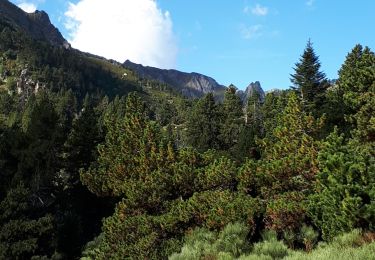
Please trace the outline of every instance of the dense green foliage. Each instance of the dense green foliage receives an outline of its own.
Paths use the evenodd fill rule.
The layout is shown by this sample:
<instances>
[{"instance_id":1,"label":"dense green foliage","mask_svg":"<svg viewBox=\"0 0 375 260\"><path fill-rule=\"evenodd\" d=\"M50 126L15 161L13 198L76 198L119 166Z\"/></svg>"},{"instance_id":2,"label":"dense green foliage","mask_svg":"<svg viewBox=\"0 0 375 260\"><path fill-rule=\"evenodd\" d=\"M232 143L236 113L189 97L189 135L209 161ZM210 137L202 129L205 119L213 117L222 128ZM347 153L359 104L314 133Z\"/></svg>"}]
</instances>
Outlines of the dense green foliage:
<instances>
[{"instance_id":1,"label":"dense green foliage","mask_svg":"<svg viewBox=\"0 0 375 260\"><path fill-rule=\"evenodd\" d=\"M196 102L191 111L191 115L187 123L187 135L189 144L201 151L205 151L209 149L218 149L220 146L219 138L220 130L220 117L218 105L215 102L213 94L209 93L203 98ZM226 138L224 135L224 139Z\"/></svg>"},{"instance_id":2,"label":"dense green foliage","mask_svg":"<svg viewBox=\"0 0 375 260\"><path fill-rule=\"evenodd\" d=\"M252 245L248 243L247 234L247 229L245 225L237 223L227 225L221 232L213 232L203 228L196 229L186 237L186 240L180 252L172 254L168 259L172 260L217 259L226 260L236 259L245 260L263 260L282 259L286 260L297 259L320 259L324 260L337 259L375 259L374 253L375 251L375 238L373 233L363 233L357 230L335 237L332 242L328 243L320 242L314 250L308 252L292 250L286 246L285 241L277 240L276 233L267 230L263 235L262 241ZM300 238L301 242L309 240L312 236L301 231Z\"/></svg>"},{"instance_id":3,"label":"dense green foliage","mask_svg":"<svg viewBox=\"0 0 375 260\"><path fill-rule=\"evenodd\" d=\"M239 136L242 130L244 124L243 121L243 107L242 103L240 99L236 94L237 89L233 86L229 86L225 93L223 102L222 107L221 115L222 119L222 124L220 127L220 132L219 137L221 145L223 150L228 150L230 149L239 143Z\"/></svg>"},{"instance_id":4,"label":"dense green foliage","mask_svg":"<svg viewBox=\"0 0 375 260\"><path fill-rule=\"evenodd\" d=\"M246 219L249 224L254 222L253 216L257 213L257 204L255 199L249 198L242 194L234 193L236 168L233 162L226 158L215 158L213 153L200 154L191 149L175 149L172 143L168 143L162 136L163 132L146 116L144 103L134 93L127 97L124 117L120 119L110 119L106 124L107 134L104 144L98 147L99 154L97 162L92 164L88 170L81 173L82 182L97 194L117 197L121 197L121 202L117 204L114 215L106 219L103 226L104 236L98 246L97 257L105 259L126 257L159 258L166 255L167 245L172 246L178 245L186 229L193 226L205 226L209 228L218 229L233 221Z\"/></svg>"},{"instance_id":5,"label":"dense green foliage","mask_svg":"<svg viewBox=\"0 0 375 260\"><path fill-rule=\"evenodd\" d=\"M347 144L343 145L343 137L334 132L329 136L324 144L324 147L319 155L320 171L317 177L316 192L309 197L309 205L312 218L316 225L320 227L322 231L323 238L329 239L338 234L359 227L368 229L372 229L374 224L374 205L375 199L374 194L375 168L375 159L370 150L363 149L354 139Z\"/></svg>"},{"instance_id":6,"label":"dense green foliage","mask_svg":"<svg viewBox=\"0 0 375 260\"><path fill-rule=\"evenodd\" d=\"M1 214L0 219L1 226L0 235L0 259L24 259L28 258L32 255L44 256L51 252L51 248L53 246L50 241L55 234L53 227L53 217L48 214L43 215L43 213L36 214L35 207L40 208L39 202L36 197L34 201L29 200L30 192L21 184L14 189L10 190L0 205Z\"/></svg>"},{"instance_id":7,"label":"dense green foliage","mask_svg":"<svg viewBox=\"0 0 375 260\"><path fill-rule=\"evenodd\" d=\"M262 259L328 259L348 253L359 259L370 259L374 250L373 235L375 224L375 112L375 55L369 48L358 45L349 53L339 73L339 79L329 83L320 69L319 59L309 41L292 77L295 89L270 93L262 100L256 90L243 106L234 86L228 87L221 102L217 102L211 92L199 100L187 100L164 84L140 78L120 65L91 55L33 40L5 21L0 20L0 259L156 259ZM340 237L354 229L362 229Z\"/></svg>"}]
</instances>

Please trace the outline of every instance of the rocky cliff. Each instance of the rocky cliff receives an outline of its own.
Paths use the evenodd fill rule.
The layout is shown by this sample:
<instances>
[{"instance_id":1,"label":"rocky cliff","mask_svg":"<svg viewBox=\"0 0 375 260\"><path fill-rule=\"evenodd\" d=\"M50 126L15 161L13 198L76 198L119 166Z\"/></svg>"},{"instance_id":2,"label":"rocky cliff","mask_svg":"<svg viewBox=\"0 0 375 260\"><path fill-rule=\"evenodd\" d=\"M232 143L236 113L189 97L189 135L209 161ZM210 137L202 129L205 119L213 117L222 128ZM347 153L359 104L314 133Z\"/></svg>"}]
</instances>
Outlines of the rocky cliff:
<instances>
[{"instance_id":1,"label":"rocky cliff","mask_svg":"<svg viewBox=\"0 0 375 260\"><path fill-rule=\"evenodd\" d=\"M123 65L124 67L132 70L136 72L140 77L159 81L167 84L174 88L182 94L187 97L192 98L198 98L208 93L214 93L220 100L226 88L226 87L217 83L213 78L197 73L187 73L176 70L167 70L151 67L140 65L127 60Z\"/></svg>"},{"instance_id":2,"label":"rocky cliff","mask_svg":"<svg viewBox=\"0 0 375 260\"><path fill-rule=\"evenodd\" d=\"M33 38L39 40L43 40L48 42L51 44L59 46L63 46L66 48L70 47L69 43L66 41L56 27L51 24L48 14L43 11L36 11L33 13L27 13L13 4L6 0L0 0L0 19L11 24L18 29L22 30Z\"/></svg>"},{"instance_id":3,"label":"rocky cliff","mask_svg":"<svg viewBox=\"0 0 375 260\"><path fill-rule=\"evenodd\" d=\"M252 96L255 91L259 93L261 102L263 102L265 98L265 93L261 86L260 82L259 81L255 81L255 82L250 83L244 91L241 90L237 91L237 93L240 97L244 104L246 104L250 96Z\"/></svg>"}]
</instances>

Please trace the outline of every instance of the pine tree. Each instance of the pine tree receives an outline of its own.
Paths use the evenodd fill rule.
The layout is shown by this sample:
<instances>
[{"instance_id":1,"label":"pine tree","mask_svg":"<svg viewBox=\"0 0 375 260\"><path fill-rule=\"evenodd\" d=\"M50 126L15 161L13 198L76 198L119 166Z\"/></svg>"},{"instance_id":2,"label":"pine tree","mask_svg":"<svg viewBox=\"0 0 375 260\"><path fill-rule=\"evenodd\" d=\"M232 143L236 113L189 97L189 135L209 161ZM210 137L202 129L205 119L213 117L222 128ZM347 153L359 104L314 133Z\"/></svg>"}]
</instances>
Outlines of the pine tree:
<instances>
[{"instance_id":1,"label":"pine tree","mask_svg":"<svg viewBox=\"0 0 375 260\"><path fill-rule=\"evenodd\" d=\"M19 144L20 137L23 136L18 124L19 122L19 114L15 110L16 99L8 95L8 93L0 93L0 173L0 198L5 197L7 191L11 186L12 181L14 174L18 168L18 160L17 156L18 152L16 148Z\"/></svg>"},{"instance_id":2,"label":"pine tree","mask_svg":"<svg viewBox=\"0 0 375 260\"><path fill-rule=\"evenodd\" d=\"M192 109L192 111L187 123L187 133L188 143L200 151L204 151L210 149L218 149L220 146L218 138L220 129L220 119L217 106L215 103L214 97L212 93L209 93L197 102Z\"/></svg>"},{"instance_id":3,"label":"pine tree","mask_svg":"<svg viewBox=\"0 0 375 260\"><path fill-rule=\"evenodd\" d=\"M278 118L280 114L281 113L279 112L284 110L287 104L288 100L288 95L290 92L290 90L284 90L284 91L268 93L266 95L264 102L262 106L262 114L264 119L263 122L264 132L264 136L271 138L272 136L273 131L277 126L278 122Z\"/></svg>"},{"instance_id":4,"label":"pine tree","mask_svg":"<svg viewBox=\"0 0 375 260\"><path fill-rule=\"evenodd\" d=\"M246 121L242 128L238 138L239 140L237 145L236 145L234 154L237 155L238 160L244 160L244 158L248 158L259 159L260 155L259 148L256 142L256 138L262 138L264 134L264 121L262 105L260 94L254 89L251 96L249 96L246 107L245 116Z\"/></svg>"},{"instance_id":5,"label":"pine tree","mask_svg":"<svg viewBox=\"0 0 375 260\"><path fill-rule=\"evenodd\" d=\"M30 259L33 257L49 257L53 254L54 230L54 220L52 215L44 213L37 195L31 193L22 183L14 188L9 190L4 200L0 201L0 259Z\"/></svg>"},{"instance_id":6,"label":"pine tree","mask_svg":"<svg viewBox=\"0 0 375 260\"><path fill-rule=\"evenodd\" d=\"M262 102L261 97L259 92L254 89L251 96L249 96L247 103L246 112L247 124L256 129L261 133L263 132L262 125L263 120L262 109Z\"/></svg>"},{"instance_id":7,"label":"pine tree","mask_svg":"<svg viewBox=\"0 0 375 260\"><path fill-rule=\"evenodd\" d=\"M19 161L18 166L18 170L15 175L16 181L24 181L27 186L32 185L32 191L37 190L41 187L50 187L56 171L58 167L57 160L58 151L62 145L61 134L58 123L58 115L55 110L51 95L48 91L44 91L30 97L22 114L21 125L22 135L20 143L20 147L17 147Z\"/></svg>"},{"instance_id":8,"label":"pine tree","mask_svg":"<svg viewBox=\"0 0 375 260\"><path fill-rule=\"evenodd\" d=\"M151 123L147 121L146 116L145 104L141 100L135 93L130 93L126 101L125 117L119 118L116 111L114 111L105 117L106 135L104 144L99 145L97 149L99 154L98 161L101 167L97 167L94 163L87 171L82 171L81 178L83 183L93 192L99 195L104 194L119 195L126 191L120 189L126 179L131 178L131 173L137 170L141 175L141 169L135 168L143 163L145 168L147 163L140 160L152 159L150 157L145 158L149 153L151 148L155 148L156 144L152 144L154 147L145 147L146 142L152 140L145 140L149 131L153 131L153 127ZM148 150L141 151L141 146ZM111 176L107 176L108 172L111 172Z\"/></svg>"},{"instance_id":9,"label":"pine tree","mask_svg":"<svg viewBox=\"0 0 375 260\"><path fill-rule=\"evenodd\" d=\"M314 140L313 135L322 124L322 119L316 120L309 114L303 111L301 102L293 91L288 97L288 103L284 110L278 117L276 127L270 135L259 141L263 154L262 160L256 161L249 160L243 166L240 172L240 189L254 196L259 196L266 200L266 208L265 223L267 227L274 229L280 232L287 229L297 229L304 219L306 211L305 208L306 197L310 192L318 170L317 165L317 155L319 147L319 143Z\"/></svg>"},{"instance_id":10,"label":"pine tree","mask_svg":"<svg viewBox=\"0 0 375 260\"><path fill-rule=\"evenodd\" d=\"M315 193L309 196L309 215L312 219L315 225L320 228L324 239L330 240L335 236L344 232L348 232L355 228L360 228L366 230L374 228L375 218L375 195L374 190L375 174L375 158L373 155L373 149L360 144L358 140L352 139L346 145L343 135L339 135L336 128L333 133L329 135L323 144L323 148L319 154L318 158L319 162L319 171L314 189Z\"/></svg>"},{"instance_id":11,"label":"pine tree","mask_svg":"<svg viewBox=\"0 0 375 260\"><path fill-rule=\"evenodd\" d=\"M267 137L259 141L263 151L263 159L269 162L266 167L273 165L277 167L265 175L275 179L271 184L272 188L268 191L272 194L276 194L287 190L306 191L311 187L311 181L314 180L317 169L317 153L319 145L317 141L314 140L313 136L323 124L323 118L316 119L310 114L303 111L301 102L293 92L288 96L288 103L284 110L278 117L277 127L273 130L272 137ZM277 177L278 173L281 176Z\"/></svg>"},{"instance_id":12,"label":"pine tree","mask_svg":"<svg viewBox=\"0 0 375 260\"><path fill-rule=\"evenodd\" d=\"M352 136L346 143L343 135L339 135L337 129L324 141L324 148L319 154L319 169L318 180L315 186L316 193L309 197L309 212L316 226L320 227L324 239L330 239L339 234L355 228L374 229L374 209L375 194L373 189L375 166L375 121L374 117L375 97L375 54L368 48L357 44L347 56L345 61L339 72L338 89L343 101L340 105L344 106L345 118L350 125Z\"/></svg>"},{"instance_id":13,"label":"pine tree","mask_svg":"<svg viewBox=\"0 0 375 260\"><path fill-rule=\"evenodd\" d=\"M100 132L98 124L99 118L98 112L95 109L92 100L85 98L85 101L81 110L77 117L73 120L71 130L65 143L65 155L67 163L68 172L73 175L74 182L79 180L78 171L82 168L87 169L90 163L95 159L96 151L96 147L103 139Z\"/></svg>"},{"instance_id":14,"label":"pine tree","mask_svg":"<svg viewBox=\"0 0 375 260\"><path fill-rule=\"evenodd\" d=\"M291 75L291 81L293 84L292 88L296 90L299 94L306 109L311 112L318 108L323 102L324 97L324 93L327 87L326 75L322 72L320 70L321 65L319 61L319 57L316 55L311 41L309 40L303 53L299 61L295 65L294 69L295 73Z\"/></svg>"},{"instance_id":15,"label":"pine tree","mask_svg":"<svg viewBox=\"0 0 375 260\"><path fill-rule=\"evenodd\" d=\"M242 107L242 103L240 99L236 94L236 86L230 85L227 89L224 96L224 101L222 105L222 119L223 121L220 127L220 134L219 138L221 142L221 149L228 150L238 143L238 138L244 124Z\"/></svg>"},{"instance_id":16,"label":"pine tree","mask_svg":"<svg viewBox=\"0 0 375 260\"><path fill-rule=\"evenodd\" d=\"M339 72L339 76L338 85L343 97L344 104L347 108L346 114L346 118L352 125L352 129L356 129L354 134L360 138L363 142L375 142L375 113L374 109L375 105L375 54L367 47L364 48L360 45L356 45L353 49L347 56L345 61Z\"/></svg>"}]
</instances>

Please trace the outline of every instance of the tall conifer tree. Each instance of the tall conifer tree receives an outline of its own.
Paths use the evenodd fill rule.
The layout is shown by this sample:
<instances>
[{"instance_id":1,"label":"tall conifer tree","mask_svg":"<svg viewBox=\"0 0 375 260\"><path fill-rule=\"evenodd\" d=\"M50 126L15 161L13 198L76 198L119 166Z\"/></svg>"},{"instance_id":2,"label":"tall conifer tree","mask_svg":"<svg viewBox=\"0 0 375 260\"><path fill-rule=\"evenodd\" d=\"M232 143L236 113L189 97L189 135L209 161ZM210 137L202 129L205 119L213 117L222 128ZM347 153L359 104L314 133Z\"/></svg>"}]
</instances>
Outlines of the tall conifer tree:
<instances>
[{"instance_id":1,"label":"tall conifer tree","mask_svg":"<svg viewBox=\"0 0 375 260\"><path fill-rule=\"evenodd\" d=\"M375 54L367 47L364 48L360 45L356 45L353 49L347 56L345 62L339 72L339 78L338 82L339 88L343 96L343 101L346 108L346 119L351 123L353 128L357 128L354 134L363 141L375 143L375 119L374 115L375 97Z\"/></svg>"},{"instance_id":2,"label":"tall conifer tree","mask_svg":"<svg viewBox=\"0 0 375 260\"><path fill-rule=\"evenodd\" d=\"M219 142L218 138L219 132L219 124L220 126L218 109L216 104L212 93L209 93L197 102L193 108L191 115L187 123L187 132L188 140L189 144L201 151L206 151L204 150L219 148Z\"/></svg>"},{"instance_id":3,"label":"tall conifer tree","mask_svg":"<svg viewBox=\"0 0 375 260\"><path fill-rule=\"evenodd\" d=\"M222 149L229 149L238 142L239 135L242 127L244 123L243 117L242 104L241 99L236 94L236 86L230 85L226 91L224 96L223 109L222 108L223 116L223 122L221 125L219 138L220 138Z\"/></svg>"},{"instance_id":4,"label":"tall conifer tree","mask_svg":"<svg viewBox=\"0 0 375 260\"><path fill-rule=\"evenodd\" d=\"M295 73L291 75L291 81L293 84L292 88L296 90L301 96L304 107L311 111L320 104L321 104L324 97L324 92L328 85L327 83L326 76L320 69L321 65L319 59L315 52L313 48L312 42L308 40L306 47L303 53L300 58L299 62L296 63L294 69Z\"/></svg>"}]
</instances>

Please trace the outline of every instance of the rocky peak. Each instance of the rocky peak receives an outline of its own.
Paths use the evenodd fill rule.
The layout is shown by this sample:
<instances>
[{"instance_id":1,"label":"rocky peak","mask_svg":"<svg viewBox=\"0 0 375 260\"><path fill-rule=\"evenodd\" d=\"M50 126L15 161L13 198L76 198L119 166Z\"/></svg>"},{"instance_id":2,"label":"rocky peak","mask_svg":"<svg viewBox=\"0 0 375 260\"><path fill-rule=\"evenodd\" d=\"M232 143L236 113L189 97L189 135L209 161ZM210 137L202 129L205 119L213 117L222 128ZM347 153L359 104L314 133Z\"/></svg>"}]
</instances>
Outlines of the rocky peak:
<instances>
[{"instance_id":1,"label":"rocky peak","mask_svg":"<svg viewBox=\"0 0 375 260\"><path fill-rule=\"evenodd\" d=\"M38 11L38 10L33 13L27 13L13 4L7 0L0 0L0 19L4 19L11 24L17 29L19 29L27 33L33 38L37 40L43 40L48 42L53 45L66 47L67 48L71 46L68 43L63 37L56 27L51 24L49 17L47 13L43 11Z\"/></svg>"},{"instance_id":2,"label":"rocky peak","mask_svg":"<svg viewBox=\"0 0 375 260\"><path fill-rule=\"evenodd\" d=\"M246 103L250 96L252 96L255 91L259 93L261 102L263 102L265 98L265 93L261 86L260 82L258 81L254 81L256 82L251 82L244 91L240 90L241 91L237 91L237 93L240 97L244 104L245 103Z\"/></svg>"},{"instance_id":3,"label":"rocky peak","mask_svg":"<svg viewBox=\"0 0 375 260\"><path fill-rule=\"evenodd\" d=\"M50 20L48 14L44 11L36 10L34 13L30 13L29 15L30 17L34 17L35 19L45 23L50 23Z\"/></svg>"}]
</instances>

